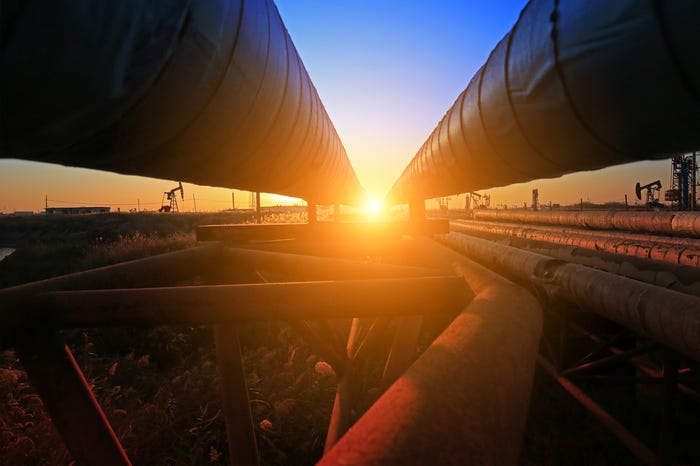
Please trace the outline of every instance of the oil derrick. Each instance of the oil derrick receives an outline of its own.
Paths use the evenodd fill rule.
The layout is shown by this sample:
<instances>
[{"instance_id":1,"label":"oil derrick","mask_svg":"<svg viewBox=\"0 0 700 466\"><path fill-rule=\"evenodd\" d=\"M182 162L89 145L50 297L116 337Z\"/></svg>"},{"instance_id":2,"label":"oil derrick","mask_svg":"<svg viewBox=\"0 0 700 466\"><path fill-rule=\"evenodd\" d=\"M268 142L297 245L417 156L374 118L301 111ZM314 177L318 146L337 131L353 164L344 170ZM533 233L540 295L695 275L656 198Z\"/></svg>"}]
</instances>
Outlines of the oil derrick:
<instances>
[{"instance_id":1,"label":"oil derrick","mask_svg":"<svg viewBox=\"0 0 700 466\"><path fill-rule=\"evenodd\" d=\"M672 165L671 188L665 192L665 200L671 202L674 209L683 211L697 209L697 153L687 154L689 155L681 154L676 155L671 159Z\"/></svg>"}]
</instances>

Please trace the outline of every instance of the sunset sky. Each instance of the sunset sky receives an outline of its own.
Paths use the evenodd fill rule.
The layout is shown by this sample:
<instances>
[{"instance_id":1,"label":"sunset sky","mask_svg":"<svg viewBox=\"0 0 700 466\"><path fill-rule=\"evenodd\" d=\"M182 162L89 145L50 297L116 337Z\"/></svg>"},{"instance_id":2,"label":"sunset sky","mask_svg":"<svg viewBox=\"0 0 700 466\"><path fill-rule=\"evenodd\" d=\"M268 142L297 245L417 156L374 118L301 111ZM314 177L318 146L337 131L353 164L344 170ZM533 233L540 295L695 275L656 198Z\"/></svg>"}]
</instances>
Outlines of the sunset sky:
<instances>
[{"instance_id":1,"label":"sunset sky","mask_svg":"<svg viewBox=\"0 0 700 466\"><path fill-rule=\"evenodd\" d=\"M346 149L361 182L373 197L383 197L396 179L498 41L514 24L526 0L488 2L469 0L442 1L433 3L397 1L348 1L276 0L280 13ZM106 205L126 211L136 208L156 210L160 205L163 192L177 186L176 181L117 175L87 170L0 159L0 212L7 213L22 210L42 211L46 195L50 206L81 205ZM532 187L539 188L541 202L569 204L581 199L593 202L623 201L626 193L633 204L635 182L647 183L660 178L665 190L670 180L670 162L661 161L634 164L560 178L482 191L491 194L493 205L519 205L530 200ZM186 184L184 210L193 210L195 197L198 210L219 210L231 207L231 191ZM295 202L278 196L263 196L263 205ZM247 207L250 200L247 193L236 192L236 207ZM465 199L461 196L450 205L463 205Z\"/></svg>"}]
</instances>

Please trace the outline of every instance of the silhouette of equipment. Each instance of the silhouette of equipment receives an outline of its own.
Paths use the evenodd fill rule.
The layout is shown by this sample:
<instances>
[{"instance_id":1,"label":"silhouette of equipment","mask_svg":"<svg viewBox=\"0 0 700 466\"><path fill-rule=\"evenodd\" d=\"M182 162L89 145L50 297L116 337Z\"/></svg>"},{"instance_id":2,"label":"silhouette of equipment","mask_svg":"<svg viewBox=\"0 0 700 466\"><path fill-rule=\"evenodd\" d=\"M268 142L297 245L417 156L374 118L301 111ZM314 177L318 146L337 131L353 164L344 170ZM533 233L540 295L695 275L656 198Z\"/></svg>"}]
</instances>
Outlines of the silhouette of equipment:
<instances>
[{"instance_id":1,"label":"silhouette of equipment","mask_svg":"<svg viewBox=\"0 0 700 466\"><path fill-rule=\"evenodd\" d=\"M177 199L177 193L179 190L182 201L184 201L184 192L181 181L179 182L179 186L169 191L164 191L160 209L157 211L162 212L179 212L179 209ZM167 199L168 203L165 203Z\"/></svg>"},{"instance_id":2,"label":"silhouette of equipment","mask_svg":"<svg viewBox=\"0 0 700 466\"><path fill-rule=\"evenodd\" d=\"M662 187L660 180L655 181L642 186L638 181L636 184L635 189L636 195L639 200L642 200L642 190L646 190L646 204L649 206L659 206L658 196Z\"/></svg>"}]
</instances>

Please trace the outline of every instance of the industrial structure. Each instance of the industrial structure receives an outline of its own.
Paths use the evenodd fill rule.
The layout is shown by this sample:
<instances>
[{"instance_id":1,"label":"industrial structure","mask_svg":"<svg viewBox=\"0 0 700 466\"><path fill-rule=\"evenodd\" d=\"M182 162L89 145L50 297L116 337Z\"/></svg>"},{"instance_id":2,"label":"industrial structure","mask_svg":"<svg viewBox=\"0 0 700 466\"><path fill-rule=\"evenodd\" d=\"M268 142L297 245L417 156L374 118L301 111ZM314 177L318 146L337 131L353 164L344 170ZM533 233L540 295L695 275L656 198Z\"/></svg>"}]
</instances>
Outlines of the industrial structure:
<instances>
[{"instance_id":1,"label":"industrial structure","mask_svg":"<svg viewBox=\"0 0 700 466\"><path fill-rule=\"evenodd\" d=\"M665 200L671 202L674 209L679 210L697 210L698 173L698 155L696 151L690 154L677 154L672 157L672 165L671 188L665 192Z\"/></svg>"},{"instance_id":2,"label":"industrial structure","mask_svg":"<svg viewBox=\"0 0 700 466\"><path fill-rule=\"evenodd\" d=\"M638 181L635 186L635 193L638 200L642 200L642 191L646 191L645 200L645 205L649 207L655 207L660 206L659 201L659 194L662 188L660 180L656 180L656 181L643 185L641 185Z\"/></svg>"},{"instance_id":3,"label":"industrial structure","mask_svg":"<svg viewBox=\"0 0 700 466\"><path fill-rule=\"evenodd\" d=\"M73 215L94 214L109 213L111 209L110 207L100 206L82 206L78 207L46 207L44 212L48 215Z\"/></svg>"},{"instance_id":4,"label":"industrial structure","mask_svg":"<svg viewBox=\"0 0 700 466\"><path fill-rule=\"evenodd\" d=\"M126 465L131 463L59 329L116 326L212 325L231 464L259 464L260 460L237 329L242 322L281 319L318 351L337 374L338 387L320 464L518 464L536 366L554 379L645 464L694 463L692 429L674 428L700 395L697 379L700 356L700 298L697 291L700 218L695 212L511 212L475 209L476 222L426 218L425 199L467 192L489 207L477 190L641 160L662 159L700 149L700 72L696 46L700 2L531 0L392 186L387 204L409 204L408 220L350 224L316 221L316 204L358 204L364 192L272 0L244 0L240 2L176 2L156 11L108 3L89 10L58 2L36 1L3 17L10 26L2 40L2 137L0 155L300 197L308 201L308 224L199 226L199 247L0 290L0 336L14 348L75 460L80 464ZM602 384L657 388L660 394L652 445L613 416L583 388ZM354 384L366 359L379 352L381 337L393 330L376 402L353 424L358 395ZM438 338L416 355L422 325L442 318ZM354 318L344 341L340 341L330 319ZM529 228L503 224L510 214L547 227ZM88 72L68 73L78 56ZM685 199L684 177L679 174L678 199ZM551 245L566 241L566 251Z\"/></svg>"},{"instance_id":5,"label":"industrial structure","mask_svg":"<svg viewBox=\"0 0 700 466\"><path fill-rule=\"evenodd\" d=\"M184 190L180 181L178 187L172 189L164 192L161 203L161 207L159 208L159 212L179 212L179 208L177 198L177 192L179 192L182 200L184 201Z\"/></svg>"}]
</instances>

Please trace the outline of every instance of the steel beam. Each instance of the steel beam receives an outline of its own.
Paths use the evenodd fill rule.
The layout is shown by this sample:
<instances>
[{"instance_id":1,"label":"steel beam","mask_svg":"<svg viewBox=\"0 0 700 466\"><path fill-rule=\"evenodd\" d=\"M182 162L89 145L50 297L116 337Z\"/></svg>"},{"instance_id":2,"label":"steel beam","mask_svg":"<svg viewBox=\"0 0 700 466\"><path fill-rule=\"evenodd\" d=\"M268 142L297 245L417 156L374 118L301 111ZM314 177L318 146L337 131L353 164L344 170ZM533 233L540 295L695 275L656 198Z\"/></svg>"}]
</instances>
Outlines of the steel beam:
<instances>
[{"instance_id":1,"label":"steel beam","mask_svg":"<svg viewBox=\"0 0 700 466\"><path fill-rule=\"evenodd\" d=\"M613 434L626 447L638 458L647 465L653 466L658 464L657 456L628 430L598 404L579 389L575 384L565 377L559 375L553 365L541 356L536 360L540 366L552 377L573 397Z\"/></svg>"},{"instance_id":2,"label":"steel beam","mask_svg":"<svg viewBox=\"0 0 700 466\"><path fill-rule=\"evenodd\" d=\"M217 359L220 376L220 387L229 453L229 463L233 466L256 465L260 464L252 413L250 407L241 351L236 326L228 324L213 326Z\"/></svg>"},{"instance_id":3,"label":"steel beam","mask_svg":"<svg viewBox=\"0 0 700 466\"><path fill-rule=\"evenodd\" d=\"M382 221L361 223L345 222L315 222L310 220L309 224L219 225L201 226L197 228L197 241L223 241L236 242L290 239L325 241L346 241L391 239L400 238L405 235L422 236L449 232L449 224L447 219L433 219L427 220L406 222L400 221Z\"/></svg>"},{"instance_id":4,"label":"steel beam","mask_svg":"<svg viewBox=\"0 0 700 466\"><path fill-rule=\"evenodd\" d=\"M26 336L16 345L16 350L22 364L53 422L71 454L77 463L85 465L103 465L126 466L131 464L126 454L92 392L88 383L69 349L56 330L36 331Z\"/></svg>"},{"instance_id":5,"label":"steel beam","mask_svg":"<svg viewBox=\"0 0 700 466\"><path fill-rule=\"evenodd\" d=\"M396 279L277 283L101 290L58 291L41 294L16 306L3 308L0 321L14 320L14 315L20 312L25 314L24 326L88 327L97 326L186 324L220 323L276 319L291 320L302 319L449 313L456 313L468 302L469 292L463 281L456 277L422 277Z\"/></svg>"}]
</instances>

